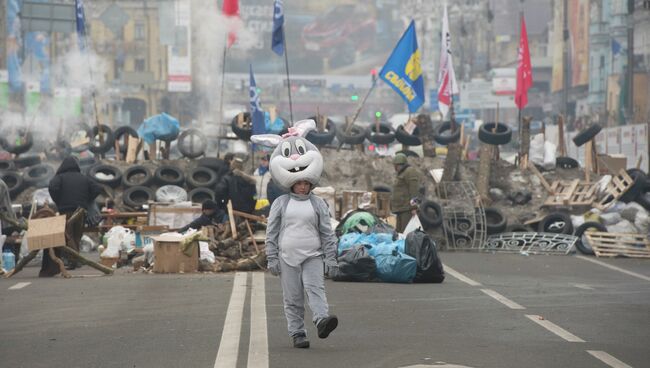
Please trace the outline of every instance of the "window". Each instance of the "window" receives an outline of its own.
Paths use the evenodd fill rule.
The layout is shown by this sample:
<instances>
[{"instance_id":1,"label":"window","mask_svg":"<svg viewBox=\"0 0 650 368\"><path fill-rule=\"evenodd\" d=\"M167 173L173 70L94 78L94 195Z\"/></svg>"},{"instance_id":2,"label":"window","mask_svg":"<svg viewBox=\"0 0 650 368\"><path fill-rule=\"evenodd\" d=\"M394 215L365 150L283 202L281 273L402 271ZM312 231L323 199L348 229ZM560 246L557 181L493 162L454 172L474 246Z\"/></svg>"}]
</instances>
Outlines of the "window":
<instances>
[{"instance_id":1,"label":"window","mask_svg":"<svg viewBox=\"0 0 650 368\"><path fill-rule=\"evenodd\" d=\"M144 40L145 38L145 25L142 23L137 23L135 24L134 33L134 39L137 40Z\"/></svg>"},{"instance_id":2,"label":"window","mask_svg":"<svg viewBox=\"0 0 650 368\"><path fill-rule=\"evenodd\" d=\"M145 60L143 59L135 59L134 68L134 70L138 72L142 72L145 71Z\"/></svg>"}]
</instances>

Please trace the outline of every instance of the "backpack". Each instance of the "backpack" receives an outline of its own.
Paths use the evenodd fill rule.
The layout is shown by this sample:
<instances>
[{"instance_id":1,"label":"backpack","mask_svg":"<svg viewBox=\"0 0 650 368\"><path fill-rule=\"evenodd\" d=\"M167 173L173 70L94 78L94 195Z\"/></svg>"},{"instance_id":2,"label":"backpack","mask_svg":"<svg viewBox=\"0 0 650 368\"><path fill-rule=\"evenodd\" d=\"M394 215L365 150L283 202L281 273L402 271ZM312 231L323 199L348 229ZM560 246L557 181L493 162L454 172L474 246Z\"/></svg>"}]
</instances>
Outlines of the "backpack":
<instances>
[{"instance_id":1,"label":"backpack","mask_svg":"<svg viewBox=\"0 0 650 368\"><path fill-rule=\"evenodd\" d=\"M428 234L420 230L415 230L408 234L406 238L405 253L415 258L417 263L416 275L413 281L415 283L442 283L445 277L441 260L438 256L435 243Z\"/></svg>"}]
</instances>

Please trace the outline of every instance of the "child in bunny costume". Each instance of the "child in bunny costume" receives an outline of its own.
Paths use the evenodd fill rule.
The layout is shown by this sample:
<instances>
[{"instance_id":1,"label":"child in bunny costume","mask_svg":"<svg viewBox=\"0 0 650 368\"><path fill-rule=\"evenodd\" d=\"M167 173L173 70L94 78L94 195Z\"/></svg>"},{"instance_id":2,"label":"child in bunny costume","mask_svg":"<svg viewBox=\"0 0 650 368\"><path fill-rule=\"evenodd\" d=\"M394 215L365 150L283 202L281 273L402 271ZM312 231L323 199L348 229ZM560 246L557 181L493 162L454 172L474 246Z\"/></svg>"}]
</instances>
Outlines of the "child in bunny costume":
<instances>
[{"instance_id":1,"label":"child in bunny costume","mask_svg":"<svg viewBox=\"0 0 650 368\"><path fill-rule=\"evenodd\" d=\"M324 264L329 267L337 267L336 254L337 242L335 234L330 224L329 210L324 200L310 192L320 179L323 167L323 159L317 148L304 138L308 131L315 129L315 122L311 120L303 120L298 122L283 136L268 134L251 136L251 142L276 148L270 157L270 171L274 182L288 190L289 194L282 195L273 202L267 224L266 249L269 271L275 276L280 276L283 292L285 314L288 324L288 331L296 348L309 348L304 321L304 298L305 292L320 338L326 338L338 325L337 317L329 314L324 283Z\"/></svg>"}]
</instances>

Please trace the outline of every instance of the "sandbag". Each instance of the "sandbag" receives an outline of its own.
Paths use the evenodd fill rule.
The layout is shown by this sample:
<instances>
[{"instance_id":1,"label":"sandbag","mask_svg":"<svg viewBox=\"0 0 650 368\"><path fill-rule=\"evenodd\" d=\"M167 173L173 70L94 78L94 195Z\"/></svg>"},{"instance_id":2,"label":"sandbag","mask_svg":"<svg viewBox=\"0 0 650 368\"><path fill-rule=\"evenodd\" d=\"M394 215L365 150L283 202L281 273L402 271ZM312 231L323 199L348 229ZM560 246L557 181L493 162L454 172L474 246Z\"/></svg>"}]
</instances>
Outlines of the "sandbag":
<instances>
[{"instance_id":1,"label":"sandbag","mask_svg":"<svg viewBox=\"0 0 650 368\"><path fill-rule=\"evenodd\" d=\"M442 283L445 278L442 262L438 256L435 242L431 238L428 234L419 230L410 233L406 238L405 253L415 258L417 265L416 274L413 282L418 283Z\"/></svg>"},{"instance_id":2,"label":"sandbag","mask_svg":"<svg viewBox=\"0 0 650 368\"><path fill-rule=\"evenodd\" d=\"M377 275L379 279L385 282L404 283L408 283L412 282L416 275L417 265L415 258L403 253L399 252L395 249L391 254L381 254L375 257L377 268Z\"/></svg>"},{"instance_id":3,"label":"sandbag","mask_svg":"<svg viewBox=\"0 0 650 368\"><path fill-rule=\"evenodd\" d=\"M370 281L375 277L376 271L376 264L375 259L368 254L367 247L361 245L345 250L338 258L338 267L329 270L329 277L335 281L348 281L357 282Z\"/></svg>"}]
</instances>

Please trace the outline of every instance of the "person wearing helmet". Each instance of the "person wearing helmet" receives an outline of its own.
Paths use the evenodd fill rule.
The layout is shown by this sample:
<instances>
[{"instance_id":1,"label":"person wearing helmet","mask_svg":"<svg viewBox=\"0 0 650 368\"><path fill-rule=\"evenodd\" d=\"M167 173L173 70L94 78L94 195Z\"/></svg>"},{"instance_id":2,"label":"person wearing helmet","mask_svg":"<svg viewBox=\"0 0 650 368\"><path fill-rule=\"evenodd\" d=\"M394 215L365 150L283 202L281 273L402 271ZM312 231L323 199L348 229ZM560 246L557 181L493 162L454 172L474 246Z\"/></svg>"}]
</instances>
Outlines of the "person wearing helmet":
<instances>
[{"instance_id":1,"label":"person wearing helmet","mask_svg":"<svg viewBox=\"0 0 650 368\"><path fill-rule=\"evenodd\" d=\"M407 157L402 153L397 153L393 159L393 164L397 174L395 182L393 186L391 201L391 210L397 216L396 229L399 233L403 232L406 226L412 217L417 214L417 206L421 201L423 193L422 180L420 173L408 164Z\"/></svg>"}]
</instances>

